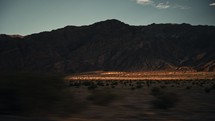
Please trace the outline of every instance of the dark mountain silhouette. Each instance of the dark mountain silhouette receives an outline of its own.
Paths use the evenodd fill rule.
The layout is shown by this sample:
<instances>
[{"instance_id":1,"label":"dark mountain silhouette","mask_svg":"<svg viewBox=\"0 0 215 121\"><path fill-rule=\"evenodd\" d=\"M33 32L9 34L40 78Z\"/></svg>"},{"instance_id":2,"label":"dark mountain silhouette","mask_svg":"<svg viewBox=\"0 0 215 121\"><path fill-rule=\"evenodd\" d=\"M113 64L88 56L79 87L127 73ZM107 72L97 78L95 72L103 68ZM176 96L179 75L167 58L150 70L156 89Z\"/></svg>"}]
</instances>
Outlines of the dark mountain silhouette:
<instances>
[{"instance_id":1,"label":"dark mountain silhouette","mask_svg":"<svg viewBox=\"0 0 215 121\"><path fill-rule=\"evenodd\" d=\"M117 20L108 20L100 22L87 26L68 26L64 28L51 31L34 34L26 36L18 36L0 35L0 71L29 71L52 72L67 73L100 70L125 71L143 71L166 70L177 70L200 71L215 71L215 26L194 26L187 24L153 24L146 26L131 26Z\"/></svg>"}]
</instances>

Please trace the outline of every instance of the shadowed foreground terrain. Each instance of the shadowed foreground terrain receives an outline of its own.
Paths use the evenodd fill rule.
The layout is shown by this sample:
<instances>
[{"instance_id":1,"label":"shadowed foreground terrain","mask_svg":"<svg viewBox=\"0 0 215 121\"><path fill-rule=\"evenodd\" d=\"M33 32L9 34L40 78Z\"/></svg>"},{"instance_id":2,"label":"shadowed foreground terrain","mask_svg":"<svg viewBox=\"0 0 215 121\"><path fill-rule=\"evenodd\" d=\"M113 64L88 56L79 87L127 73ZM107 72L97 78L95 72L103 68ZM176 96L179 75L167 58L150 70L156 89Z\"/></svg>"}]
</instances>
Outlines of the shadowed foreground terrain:
<instances>
[{"instance_id":1,"label":"shadowed foreground terrain","mask_svg":"<svg viewBox=\"0 0 215 121\"><path fill-rule=\"evenodd\" d=\"M215 81L213 80L177 81L139 81L137 80L135 81L73 81L72 80L70 84L71 88L79 99L80 100L86 100L89 107L85 110L76 116L81 119L112 121L110 120L119 121L143 121L147 120L156 121L171 121L175 120L180 121L208 121L215 120L214 114L215 104L214 106L215 96Z\"/></svg>"},{"instance_id":2,"label":"shadowed foreground terrain","mask_svg":"<svg viewBox=\"0 0 215 121\"><path fill-rule=\"evenodd\" d=\"M62 80L61 76L55 76L43 74L17 73L13 74L2 74L1 77L0 93L1 91L0 106L0 119L6 121L83 121L143 121L147 120L156 121L171 121L175 120L180 121L210 121L215 120L214 114L215 112L215 107L214 103L215 99L215 80L207 80L203 79L197 80L124 80L69 80Z\"/></svg>"}]
</instances>

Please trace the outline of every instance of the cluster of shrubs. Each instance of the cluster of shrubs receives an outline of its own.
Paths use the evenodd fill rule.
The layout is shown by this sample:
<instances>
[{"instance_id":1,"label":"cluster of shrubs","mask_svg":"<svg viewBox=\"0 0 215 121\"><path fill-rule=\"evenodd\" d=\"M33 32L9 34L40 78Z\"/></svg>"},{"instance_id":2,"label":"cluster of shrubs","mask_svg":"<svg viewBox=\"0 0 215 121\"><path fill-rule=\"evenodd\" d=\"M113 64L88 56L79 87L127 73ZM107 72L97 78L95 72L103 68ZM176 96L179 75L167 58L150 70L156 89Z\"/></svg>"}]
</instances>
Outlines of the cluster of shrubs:
<instances>
[{"instance_id":1,"label":"cluster of shrubs","mask_svg":"<svg viewBox=\"0 0 215 121\"><path fill-rule=\"evenodd\" d=\"M175 80L162 81L156 80L136 80L108 80L102 81L88 80L90 81L82 80L84 81L78 80L80 81L70 81L70 82L69 86L72 87L78 88L82 86L85 87L87 87L89 90L94 89L101 87L105 87L116 88L116 87L129 88L132 90L138 89L146 87L146 88L149 87L159 86L160 88L164 89L168 87L175 88L183 88L188 90L193 88L194 87L199 87L204 88L205 92L209 93L210 92L215 89L215 80L189 80L185 81Z\"/></svg>"}]
</instances>

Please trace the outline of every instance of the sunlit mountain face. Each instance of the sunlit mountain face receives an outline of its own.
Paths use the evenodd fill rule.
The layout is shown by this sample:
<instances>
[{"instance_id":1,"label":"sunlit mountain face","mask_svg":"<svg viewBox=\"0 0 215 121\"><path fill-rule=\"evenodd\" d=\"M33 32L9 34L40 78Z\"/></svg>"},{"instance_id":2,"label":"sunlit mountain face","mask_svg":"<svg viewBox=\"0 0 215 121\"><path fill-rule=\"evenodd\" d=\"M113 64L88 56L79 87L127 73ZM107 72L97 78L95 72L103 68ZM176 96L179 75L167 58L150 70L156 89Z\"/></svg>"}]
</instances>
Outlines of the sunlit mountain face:
<instances>
[{"instance_id":1,"label":"sunlit mountain face","mask_svg":"<svg viewBox=\"0 0 215 121\"><path fill-rule=\"evenodd\" d=\"M214 50L215 43L214 39L215 27L213 26L194 26L187 24L153 24L145 26L132 26L114 19L99 22L91 25L78 27L76 26L69 26L48 32L43 32L26 36L22 36L0 35L0 71L36 71L45 72L68 73L102 70L107 71L156 71L160 70L181 71L215 71L215 48Z\"/></svg>"}]
</instances>

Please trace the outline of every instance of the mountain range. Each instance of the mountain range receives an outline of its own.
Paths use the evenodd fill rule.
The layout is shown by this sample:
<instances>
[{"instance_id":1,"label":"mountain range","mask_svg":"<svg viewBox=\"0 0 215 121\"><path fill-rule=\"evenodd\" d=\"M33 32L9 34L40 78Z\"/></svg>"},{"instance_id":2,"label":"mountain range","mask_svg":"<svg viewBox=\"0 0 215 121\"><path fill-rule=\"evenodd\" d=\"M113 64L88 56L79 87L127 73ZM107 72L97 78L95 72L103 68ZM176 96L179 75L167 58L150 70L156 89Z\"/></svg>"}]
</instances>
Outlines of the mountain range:
<instances>
[{"instance_id":1,"label":"mountain range","mask_svg":"<svg viewBox=\"0 0 215 121\"><path fill-rule=\"evenodd\" d=\"M112 19L84 26L67 26L60 29L23 36L17 35L10 35L0 34L0 71L30 71L43 72L66 73L74 73L101 70L108 71L190 71L215 71L215 26L199 25L195 26L183 23L184 24L153 24L145 26L135 26L126 24L118 20Z\"/></svg>"}]
</instances>

